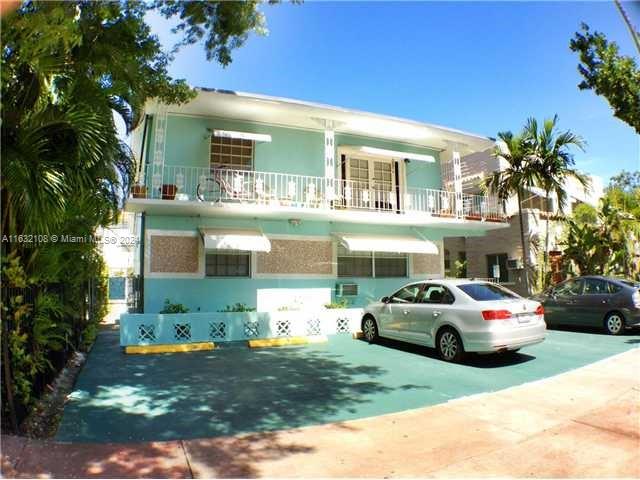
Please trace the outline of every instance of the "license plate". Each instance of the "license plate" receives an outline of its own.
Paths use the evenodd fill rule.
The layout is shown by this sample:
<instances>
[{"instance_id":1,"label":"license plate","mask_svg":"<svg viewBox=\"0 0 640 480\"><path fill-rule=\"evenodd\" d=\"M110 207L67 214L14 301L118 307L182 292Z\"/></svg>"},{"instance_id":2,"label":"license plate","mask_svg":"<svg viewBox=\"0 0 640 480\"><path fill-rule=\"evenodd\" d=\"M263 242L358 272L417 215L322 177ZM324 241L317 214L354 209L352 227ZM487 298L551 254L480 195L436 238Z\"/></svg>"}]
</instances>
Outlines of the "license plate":
<instances>
[{"instance_id":1,"label":"license plate","mask_svg":"<svg viewBox=\"0 0 640 480\"><path fill-rule=\"evenodd\" d=\"M534 316L535 315L527 314L520 314L522 315L518 315L518 322L521 323L527 323L533 320Z\"/></svg>"}]
</instances>

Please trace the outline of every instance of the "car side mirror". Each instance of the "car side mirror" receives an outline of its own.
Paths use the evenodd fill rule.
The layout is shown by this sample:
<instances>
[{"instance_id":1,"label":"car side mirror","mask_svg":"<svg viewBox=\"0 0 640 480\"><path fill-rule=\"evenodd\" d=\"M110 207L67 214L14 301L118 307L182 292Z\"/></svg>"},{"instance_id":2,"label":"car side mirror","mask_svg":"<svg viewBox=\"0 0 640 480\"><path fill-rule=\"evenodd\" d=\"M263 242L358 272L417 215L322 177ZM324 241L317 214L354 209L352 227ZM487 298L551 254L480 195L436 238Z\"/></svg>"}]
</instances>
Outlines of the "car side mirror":
<instances>
[{"instance_id":1,"label":"car side mirror","mask_svg":"<svg viewBox=\"0 0 640 480\"><path fill-rule=\"evenodd\" d=\"M385 304L388 304L390 302L390 298L391 297L385 296L381 298L381 302Z\"/></svg>"}]
</instances>

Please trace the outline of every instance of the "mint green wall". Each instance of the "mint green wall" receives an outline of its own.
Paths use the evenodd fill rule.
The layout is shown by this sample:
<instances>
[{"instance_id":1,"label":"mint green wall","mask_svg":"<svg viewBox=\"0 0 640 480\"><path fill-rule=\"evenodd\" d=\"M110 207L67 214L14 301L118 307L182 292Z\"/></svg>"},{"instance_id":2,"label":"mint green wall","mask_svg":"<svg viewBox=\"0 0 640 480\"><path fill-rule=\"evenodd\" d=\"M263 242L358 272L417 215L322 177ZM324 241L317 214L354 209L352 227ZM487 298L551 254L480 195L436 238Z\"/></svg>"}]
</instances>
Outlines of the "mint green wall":
<instances>
[{"instance_id":1,"label":"mint green wall","mask_svg":"<svg viewBox=\"0 0 640 480\"><path fill-rule=\"evenodd\" d=\"M272 143L257 143L255 153L255 170L317 176L324 176L324 134L319 132L273 126L255 123L211 118L169 115L165 151L165 165L176 165L200 167L207 167L209 160L209 130L218 129L233 130L271 135ZM364 145L393 150L432 155L437 159L435 163L412 161L407 164L407 185L411 187L440 188L441 184L440 168L437 151L412 145L369 137L341 134L336 134L335 147L350 145ZM338 169L340 160L338 157L336 163Z\"/></svg>"},{"instance_id":2,"label":"mint green wall","mask_svg":"<svg viewBox=\"0 0 640 480\"><path fill-rule=\"evenodd\" d=\"M324 176L324 133L292 129L253 123L200 117L191 117L171 115L168 118L168 126L165 153L165 165L177 165L207 167L209 160L209 129L222 129L272 135L272 142L257 142L255 150L255 170L317 176Z\"/></svg>"},{"instance_id":3,"label":"mint green wall","mask_svg":"<svg viewBox=\"0 0 640 480\"><path fill-rule=\"evenodd\" d=\"M181 303L188 307L192 312L214 312L230 305L240 302L252 307L256 307L257 290L268 288L328 288L335 290L336 283L345 283L354 282L359 284L359 297L349 297L351 306L362 307L372 301L394 292L400 287L410 281L406 278L382 279L364 278L352 279L340 277L339 279L326 278L322 279L269 279L231 278L217 279L213 278L199 279L169 279L145 278L144 313L157 313L162 309L164 301L167 297L172 303Z\"/></svg>"}]
</instances>

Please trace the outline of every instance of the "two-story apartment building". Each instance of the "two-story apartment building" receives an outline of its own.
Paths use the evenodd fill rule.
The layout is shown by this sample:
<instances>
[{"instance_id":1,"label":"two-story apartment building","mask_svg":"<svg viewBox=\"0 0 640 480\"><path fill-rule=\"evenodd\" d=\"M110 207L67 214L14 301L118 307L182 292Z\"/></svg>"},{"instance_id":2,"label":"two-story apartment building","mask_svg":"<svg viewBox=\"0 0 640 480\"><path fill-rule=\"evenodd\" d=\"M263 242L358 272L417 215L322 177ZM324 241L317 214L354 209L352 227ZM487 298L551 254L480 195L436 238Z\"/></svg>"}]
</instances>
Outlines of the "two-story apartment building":
<instances>
[{"instance_id":1,"label":"two-story apartment building","mask_svg":"<svg viewBox=\"0 0 640 480\"><path fill-rule=\"evenodd\" d=\"M227 91L200 89L195 100L180 106L151 103L146 106L145 119L133 134L132 146L139 161L138 183L133 186L125 210L140 214L142 295L145 314L160 312L165 299L184 304L193 312L214 312L237 302L263 310L283 310L346 298L350 305L359 306L389 293L412 278L431 278L444 276L443 241L445 237L474 237L507 227L501 206L493 197L462 192L460 158L493 147L491 138L420 122L301 101Z\"/></svg>"},{"instance_id":2,"label":"two-story apartment building","mask_svg":"<svg viewBox=\"0 0 640 480\"><path fill-rule=\"evenodd\" d=\"M460 266L464 261L466 266L464 274L471 277L493 279L521 294L526 294L524 284L523 254L521 243L517 199L514 195L505 204L505 213L508 220L508 228L489 232L481 238L459 236L444 239L444 253L445 275L456 276L456 260ZM603 194L603 185L600 177L590 176L591 186L586 190L576 179L568 178L564 186L567 199L565 206L561 209L554 194L547 195L540 187L529 187L522 200L522 214L528 262L531 266L538 267L544 247L547 226L549 222L549 248L554 276L553 280L557 282L563 279L559 270L562 247L563 222L561 218L572 214L576 206L583 203L596 207ZM463 193L477 193L481 191L481 182L488 175L505 167L504 160L496 157L489 151L477 152L463 158L461 169Z\"/></svg>"}]
</instances>

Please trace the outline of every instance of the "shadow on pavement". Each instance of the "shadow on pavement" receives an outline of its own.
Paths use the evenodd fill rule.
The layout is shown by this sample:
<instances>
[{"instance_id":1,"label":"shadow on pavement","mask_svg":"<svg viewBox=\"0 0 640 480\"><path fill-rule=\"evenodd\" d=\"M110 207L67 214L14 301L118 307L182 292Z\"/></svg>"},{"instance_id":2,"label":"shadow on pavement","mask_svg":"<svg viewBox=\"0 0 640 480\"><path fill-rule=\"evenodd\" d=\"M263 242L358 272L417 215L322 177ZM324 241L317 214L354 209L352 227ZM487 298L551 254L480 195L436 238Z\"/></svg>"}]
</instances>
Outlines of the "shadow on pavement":
<instances>
[{"instance_id":1,"label":"shadow on pavement","mask_svg":"<svg viewBox=\"0 0 640 480\"><path fill-rule=\"evenodd\" d=\"M116 332L103 331L100 336L65 408L64 417L56 438L65 441L114 441L121 442L202 438L258 431L268 431L326 422L327 418L345 411L356 411L359 404L368 402L367 395L385 393L391 389L375 379L387 371L379 366L355 364L344 361L343 356L326 350L290 347L286 348L249 350L245 347L225 347L207 352L152 355L126 355L121 353Z\"/></svg>"},{"instance_id":2,"label":"shadow on pavement","mask_svg":"<svg viewBox=\"0 0 640 480\"><path fill-rule=\"evenodd\" d=\"M471 353L467 355L461 365L479 368L497 368L510 366L528 362L535 359L535 356L530 355L519 352L515 353L505 353L484 355ZM379 338L376 343L379 345L408 353L437 360L446 364L438 355L436 349L384 338ZM366 340L362 339L359 341L366 342Z\"/></svg>"}]
</instances>

